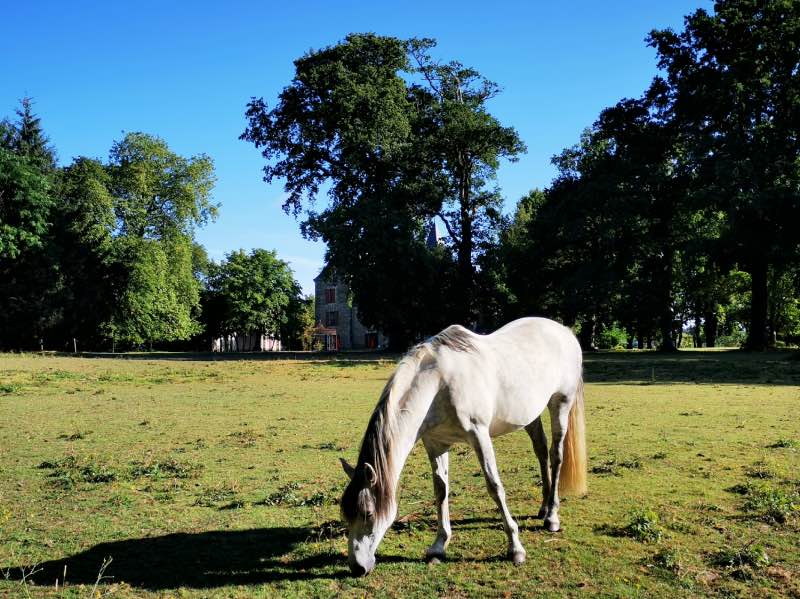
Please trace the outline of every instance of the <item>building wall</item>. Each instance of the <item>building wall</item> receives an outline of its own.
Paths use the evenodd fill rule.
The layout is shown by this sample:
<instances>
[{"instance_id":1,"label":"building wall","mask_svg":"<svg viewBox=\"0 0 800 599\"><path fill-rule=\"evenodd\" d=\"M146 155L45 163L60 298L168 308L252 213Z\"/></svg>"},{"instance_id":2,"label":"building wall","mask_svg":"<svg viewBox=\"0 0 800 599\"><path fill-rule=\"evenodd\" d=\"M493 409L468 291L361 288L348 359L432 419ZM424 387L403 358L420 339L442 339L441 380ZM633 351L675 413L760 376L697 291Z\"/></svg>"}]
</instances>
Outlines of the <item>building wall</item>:
<instances>
[{"instance_id":1,"label":"building wall","mask_svg":"<svg viewBox=\"0 0 800 599\"><path fill-rule=\"evenodd\" d=\"M329 327L326 314L330 311L336 311L338 315L338 321L336 325L330 325L336 329L341 341L341 349L361 349L366 348L366 334L375 331L368 328L358 319L357 308L348 305L347 300L349 290L348 286L340 281L332 282L327 281L320 277L315 278L315 321ZM336 292L335 303L326 303L326 291L330 288L335 288ZM378 332L378 343L380 347L386 344L386 338Z\"/></svg>"}]
</instances>

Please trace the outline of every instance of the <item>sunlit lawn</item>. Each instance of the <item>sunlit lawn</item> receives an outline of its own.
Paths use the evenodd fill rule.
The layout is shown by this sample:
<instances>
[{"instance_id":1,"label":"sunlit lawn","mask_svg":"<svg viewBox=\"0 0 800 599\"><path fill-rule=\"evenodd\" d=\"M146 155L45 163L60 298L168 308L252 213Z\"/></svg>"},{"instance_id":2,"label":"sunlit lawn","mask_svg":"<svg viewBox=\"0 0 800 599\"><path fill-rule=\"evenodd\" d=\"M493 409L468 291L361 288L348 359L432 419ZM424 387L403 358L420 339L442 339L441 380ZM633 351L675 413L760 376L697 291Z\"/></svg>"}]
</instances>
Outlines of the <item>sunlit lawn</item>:
<instances>
[{"instance_id":1,"label":"sunlit lawn","mask_svg":"<svg viewBox=\"0 0 800 599\"><path fill-rule=\"evenodd\" d=\"M451 511L455 530L446 563L429 567L421 557L434 536L435 522L429 466L421 447L414 451L402 478L400 519L380 548L377 569L365 579L349 578L337 503L345 482L337 457L355 458L363 429L395 360L207 360L83 358L0 355L0 596L88 596L109 557L98 591L116 596L393 596L397 597L575 595L663 597L708 595L797 596L800 592L800 363L797 353L692 352L671 356L622 352L586 356L587 426L590 456L589 495L563 501L560 534L543 533L534 517L539 505L538 472L527 435L519 432L496 441L498 459L512 510L520 523L529 561L517 569L504 559L505 537L471 451L457 446L451 454ZM627 528L639 510L639 527Z\"/></svg>"}]
</instances>

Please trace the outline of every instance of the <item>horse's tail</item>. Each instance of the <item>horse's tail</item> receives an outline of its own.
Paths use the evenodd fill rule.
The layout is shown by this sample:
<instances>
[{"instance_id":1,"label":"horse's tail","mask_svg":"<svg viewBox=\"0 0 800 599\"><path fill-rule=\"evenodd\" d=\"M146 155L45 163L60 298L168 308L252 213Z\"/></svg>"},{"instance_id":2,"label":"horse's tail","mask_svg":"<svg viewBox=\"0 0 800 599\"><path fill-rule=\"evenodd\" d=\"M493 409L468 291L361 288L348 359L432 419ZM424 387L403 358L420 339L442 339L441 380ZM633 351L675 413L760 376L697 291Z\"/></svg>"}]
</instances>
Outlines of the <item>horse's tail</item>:
<instances>
[{"instance_id":1,"label":"horse's tail","mask_svg":"<svg viewBox=\"0 0 800 599\"><path fill-rule=\"evenodd\" d=\"M585 438L585 432L583 380L582 376L578 383L575 401L570 409L568 426L563 446L563 457L559 481L559 492L563 494L584 495L587 491L587 456Z\"/></svg>"}]
</instances>

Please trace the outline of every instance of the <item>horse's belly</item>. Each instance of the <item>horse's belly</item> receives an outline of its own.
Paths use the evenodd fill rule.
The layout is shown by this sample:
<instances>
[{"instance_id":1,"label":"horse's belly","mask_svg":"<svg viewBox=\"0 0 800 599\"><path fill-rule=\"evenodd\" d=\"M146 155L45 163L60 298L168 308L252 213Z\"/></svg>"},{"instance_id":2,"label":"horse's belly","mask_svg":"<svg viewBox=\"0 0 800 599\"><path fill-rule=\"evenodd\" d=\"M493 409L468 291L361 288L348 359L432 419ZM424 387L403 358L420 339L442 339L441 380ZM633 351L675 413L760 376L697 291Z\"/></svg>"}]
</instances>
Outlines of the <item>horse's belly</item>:
<instances>
[{"instance_id":1,"label":"horse's belly","mask_svg":"<svg viewBox=\"0 0 800 599\"><path fill-rule=\"evenodd\" d=\"M434 428L426 430L423 436L427 439L446 446L467 441L467 433L463 428L456 426L441 425Z\"/></svg>"},{"instance_id":2,"label":"horse's belly","mask_svg":"<svg viewBox=\"0 0 800 599\"><path fill-rule=\"evenodd\" d=\"M490 424L489 431L491 437L495 437L519 430L529 423L523 425L509 422L504 420L495 420Z\"/></svg>"}]
</instances>

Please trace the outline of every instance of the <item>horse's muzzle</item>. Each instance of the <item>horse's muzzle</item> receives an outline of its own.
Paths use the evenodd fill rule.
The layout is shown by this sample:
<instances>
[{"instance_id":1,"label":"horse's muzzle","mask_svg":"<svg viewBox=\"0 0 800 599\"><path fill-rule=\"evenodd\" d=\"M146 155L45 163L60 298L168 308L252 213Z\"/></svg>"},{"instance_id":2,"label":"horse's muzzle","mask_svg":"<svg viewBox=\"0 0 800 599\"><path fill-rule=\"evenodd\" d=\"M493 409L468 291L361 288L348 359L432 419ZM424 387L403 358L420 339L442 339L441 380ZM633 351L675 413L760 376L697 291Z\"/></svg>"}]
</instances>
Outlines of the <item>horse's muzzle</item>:
<instances>
[{"instance_id":1,"label":"horse's muzzle","mask_svg":"<svg viewBox=\"0 0 800 599\"><path fill-rule=\"evenodd\" d=\"M358 577L365 576L371 572L374 569L375 563L374 559L365 566L354 561L349 561L349 565L352 575Z\"/></svg>"}]
</instances>

